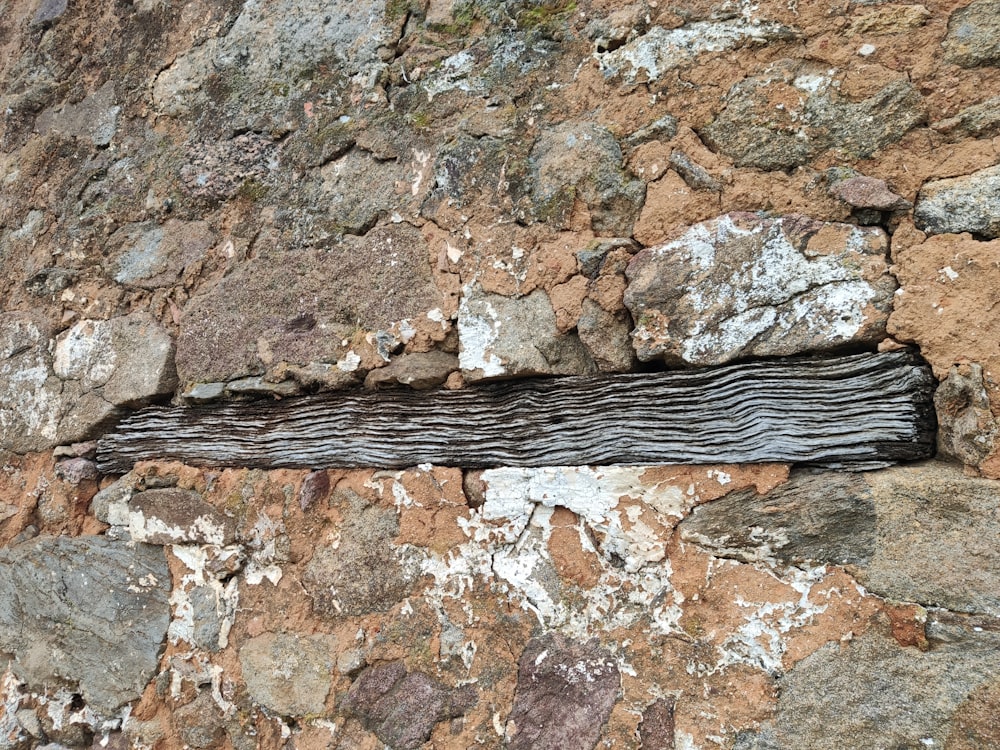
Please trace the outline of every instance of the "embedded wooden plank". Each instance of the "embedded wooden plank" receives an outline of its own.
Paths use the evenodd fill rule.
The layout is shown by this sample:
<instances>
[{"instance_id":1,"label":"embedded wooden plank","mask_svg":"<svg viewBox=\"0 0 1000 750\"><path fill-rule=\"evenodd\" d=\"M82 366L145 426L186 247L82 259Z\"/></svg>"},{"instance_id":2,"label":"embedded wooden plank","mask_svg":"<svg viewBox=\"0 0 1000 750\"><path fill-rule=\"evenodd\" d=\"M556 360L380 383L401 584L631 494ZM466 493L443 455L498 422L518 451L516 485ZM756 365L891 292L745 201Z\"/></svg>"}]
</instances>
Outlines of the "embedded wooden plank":
<instances>
[{"instance_id":1,"label":"embedded wooden plank","mask_svg":"<svg viewBox=\"0 0 1000 750\"><path fill-rule=\"evenodd\" d=\"M126 472L138 460L176 460L199 466L332 468L367 467L402 468L424 463L472 468L504 466L790 462L858 469L929 457L934 449L933 377L928 367L910 353L898 352L819 359L788 359L670 372L507 381L455 390L332 393L274 402L243 402L191 407L150 407L130 416L99 441L98 464L103 473Z\"/></svg>"}]
</instances>

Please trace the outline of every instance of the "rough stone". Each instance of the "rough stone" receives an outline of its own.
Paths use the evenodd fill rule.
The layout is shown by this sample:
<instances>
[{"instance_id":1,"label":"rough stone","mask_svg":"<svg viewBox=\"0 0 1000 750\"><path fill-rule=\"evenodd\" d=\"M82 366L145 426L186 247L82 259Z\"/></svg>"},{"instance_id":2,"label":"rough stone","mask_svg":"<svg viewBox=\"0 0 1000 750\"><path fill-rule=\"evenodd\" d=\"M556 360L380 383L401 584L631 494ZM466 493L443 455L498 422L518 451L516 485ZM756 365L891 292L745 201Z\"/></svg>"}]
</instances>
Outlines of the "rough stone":
<instances>
[{"instance_id":1,"label":"rough stone","mask_svg":"<svg viewBox=\"0 0 1000 750\"><path fill-rule=\"evenodd\" d=\"M141 224L120 229L111 237L111 243L120 245L122 249L112 260L111 265L115 270L114 279L117 283L148 289L172 286L188 265L203 258L215 241L215 235L205 221L187 222L171 219L160 225Z\"/></svg>"},{"instance_id":2,"label":"rough stone","mask_svg":"<svg viewBox=\"0 0 1000 750\"><path fill-rule=\"evenodd\" d=\"M795 38L796 30L777 24L740 18L732 20L695 22L670 30L657 25L613 51L594 54L606 76L619 75L629 84L640 80L655 81L670 70L691 64L701 53L722 51L749 44L765 44L770 41Z\"/></svg>"},{"instance_id":3,"label":"rough stone","mask_svg":"<svg viewBox=\"0 0 1000 750\"><path fill-rule=\"evenodd\" d=\"M849 565L859 581L878 596L961 612L995 615L1000 611L1000 522L997 518L998 495L993 481L964 476L957 466L931 461L921 465L891 468L861 475L801 472L793 475L789 482L762 496L744 490L698 508L680 524L681 538L705 547L714 554L750 562L773 559L796 564L809 563Z\"/></svg>"},{"instance_id":4,"label":"rough stone","mask_svg":"<svg viewBox=\"0 0 1000 750\"><path fill-rule=\"evenodd\" d=\"M415 750L428 741L435 726L439 722L461 716L477 703L477 694L473 684L452 689L422 672L408 672L402 660L369 666L357 677L341 705L342 709L354 714L387 745L402 750Z\"/></svg>"},{"instance_id":5,"label":"rough stone","mask_svg":"<svg viewBox=\"0 0 1000 750\"><path fill-rule=\"evenodd\" d=\"M0 313L0 434L3 446L18 453L40 450L60 442L59 423L64 408L61 400L62 384L51 371L51 360L48 352L49 330L44 322L28 313Z\"/></svg>"},{"instance_id":6,"label":"rough stone","mask_svg":"<svg viewBox=\"0 0 1000 750\"><path fill-rule=\"evenodd\" d=\"M174 718L180 738L188 747L200 749L218 747L225 737L225 729L224 718L210 691L202 690L194 700L180 707L174 714Z\"/></svg>"},{"instance_id":7,"label":"rough stone","mask_svg":"<svg viewBox=\"0 0 1000 750\"><path fill-rule=\"evenodd\" d=\"M961 233L967 232L989 239L1000 237L1000 165L980 170L970 175L927 182L919 191L913 217L917 226L929 234Z\"/></svg>"},{"instance_id":8,"label":"rough stone","mask_svg":"<svg viewBox=\"0 0 1000 750\"><path fill-rule=\"evenodd\" d=\"M585 122L581 123L565 123L543 133L531 151L530 160L533 178L531 197L531 212L535 218L560 226L565 225L577 199L582 200L589 209L594 230L605 235L630 236L645 195L645 187L642 181L631 179L622 168L622 152L615 138L606 128Z\"/></svg>"},{"instance_id":9,"label":"rough stone","mask_svg":"<svg viewBox=\"0 0 1000 750\"><path fill-rule=\"evenodd\" d=\"M1000 3L996 0L976 0L967 6L957 10L951 15L948 25L948 33L943 43L946 62L957 64L967 68L1000 63Z\"/></svg>"},{"instance_id":10,"label":"rough stone","mask_svg":"<svg viewBox=\"0 0 1000 750\"><path fill-rule=\"evenodd\" d=\"M109 717L123 705L138 698L155 672L170 617L168 600L170 577L163 551L152 546L119 544L102 537L41 537L0 551L0 650L13 655L12 668L17 677L39 692L60 684L80 693L89 707L99 715Z\"/></svg>"},{"instance_id":11,"label":"rough stone","mask_svg":"<svg viewBox=\"0 0 1000 750\"><path fill-rule=\"evenodd\" d=\"M1000 616L1000 518L997 513L998 495L995 481L966 477L959 467L935 462L911 467L897 467L865 475L871 485L878 518L878 534L875 551L869 564L857 573L858 580L870 590L884 597L946 608L955 611Z\"/></svg>"},{"instance_id":12,"label":"rough stone","mask_svg":"<svg viewBox=\"0 0 1000 750\"><path fill-rule=\"evenodd\" d=\"M832 195L856 208L869 209L875 209L879 211L889 211L906 210L912 207L911 203L889 189L884 180L863 176L856 176L835 182L830 186L829 190Z\"/></svg>"},{"instance_id":13,"label":"rough stone","mask_svg":"<svg viewBox=\"0 0 1000 750\"><path fill-rule=\"evenodd\" d=\"M639 729L640 742L643 750L675 750L674 714L675 702L674 698L659 698L649 705L643 713Z\"/></svg>"},{"instance_id":14,"label":"rough stone","mask_svg":"<svg viewBox=\"0 0 1000 750\"><path fill-rule=\"evenodd\" d=\"M384 25L371 21L382 16L382 6L366 1L332 7L317 0L281 0L277 3L254 0L244 5L240 14L224 36L210 39L189 49L156 77L153 89L153 101L163 113L176 116L185 114L203 99L205 85L214 73L223 72L257 82L249 91L238 89L234 96L248 96L251 92L262 98L277 99L277 94L270 85L273 71L281 70L285 78L313 69L322 61L332 57L344 66L344 72L349 75L360 72L377 60L375 52L387 30Z\"/></svg>"},{"instance_id":15,"label":"rough stone","mask_svg":"<svg viewBox=\"0 0 1000 750\"><path fill-rule=\"evenodd\" d=\"M869 485L858 475L803 471L792 474L788 481L762 496L752 489L735 492L696 508L678 527L683 540L701 545L719 557L734 557L746 562L774 560L796 564L865 565L870 562L876 544L876 510Z\"/></svg>"},{"instance_id":16,"label":"rough stone","mask_svg":"<svg viewBox=\"0 0 1000 750\"><path fill-rule=\"evenodd\" d=\"M933 129L955 139L996 135L1000 130L1000 95L963 109L954 116L931 124Z\"/></svg>"},{"instance_id":17,"label":"rough stone","mask_svg":"<svg viewBox=\"0 0 1000 750\"><path fill-rule=\"evenodd\" d=\"M360 497L350 492L338 492L333 495L335 501L346 506L338 544L320 546L313 555L304 573L303 581L312 598L315 612L331 618L387 611L406 596L413 582L411 573L404 567L390 541L399 533L399 518L393 510L366 505Z\"/></svg>"},{"instance_id":18,"label":"rough stone","mask_svg":"<svg viewBox=\"0 0 1000 750\"><path fill-rule=\"evenodd\" d=\"M633 371L637 364L635 352L631 344L630 334L632 327L632 320L624 310L614 313L608 312L595 301L588 298L583 301L581 314L577 324L578 335L600 372L626 372Z\"/></svg>"},{"instance_id":19,"label":"rough stone","mask_svg":"<svg viewBox=\"0 0 1000 750\"><path fill-rule=\"evenodd\" d=\"M135 494L128 500L129 530L134 541L158 545L183 544L198 544L227 545L234 541L236 530L235 520L227 516L205 501L197 492L175 488L150 489Z\"/></svg>"},{"instance_id":20,"label":"rough stone","mask_svg":"<svg viewBox=\"0 0 1000 750\"><path fill-rule=\"evenodd\" d=\"M49 24L59 19L66 12L68 3L67 0L41 0L31 20L32 25L42 25Z\"/></svg>"},{"instance_id":21,"label":"rough stone","mask_svg":"<svg viewBox=\"0 0 1000 750\"><path fill-rule=\"evenodd\" d=\"M370 389L397 384L410 386L415 389L429 389L443 384L451 373L459 369L458 357L450 353L437 350L431 352L406 354L394 358L387 366L370 371L365 380L365 387Z\"/></svg>"},{"instance_id":22,"label":"rough stone","mask_svg":"<svg viewBox=\"0 0 1000 750\"><path fill-rule=\"evenodd\" d=\"M632 340L640 361L662 358L670 364L717 365L740 357L785 355L834 349L845 344L874 343L883 338L896 284L886 263L887 240L883 231L792 216L770 219L744 213L726 215L694 226L674 242L639 252L628 266L625 302L636 322Z\"/></svg>"},{"instance_id":23,"label":"rough stone","mask_svg":"<svg viewBox=\"0 0 1000 750\"><path fill-rule=\"evenodd\" d=\"M755 734L746 733L735 746L740 750L791 750L808 747L817 750L840 750L847 747L894 748L946 747L953 714L977 688L997 678L998 669L995 655L1000 643L997 633L970 631L947 642L937 643L928 651L900 647L894 640L874 631L845 644L830 643L800 662L781 681L776 717Z\"/></svg>"},{"instance_id":24,"label":"rough stone","mask_svg":"<svg viewBox=\"0 0 1000 750\"><path fill-rule=\"evenodd\" d=\"M55 132L68 136L88 139L95 147L106 147L112 140L117 130L118 120L121 109L115 102L114 81L108 80L104 85L77 104L66 104L55 110L48 110L40 114L36 121L36 129L41 133ZM61 3L63 12L66 7L66 0L47 0L39 6L39 14L47 6L52 9ZM50 16L43 20L50 21L59 16Z\"/></svg>"},{"instance_id":25,"label":"rough stone","mask_svg":"<svg viewBox=\"0 0 1000 750\"><path fill-rule=\"evenodd\" d=\"M342 340L351 338L360 326L367 330L385 330L394 322L425 315L428 310L442 307L442 298L431 277L427 245L417 229L405 224L376 227L363 238L355 237L319 251L265 254L241 266L206 294L193 298L185 308L177 345L177 367L182 383L226 381L249 375L260 375L272 361L305 365L311 362L335 362L348 356L351 350L342 346ZM335 266L338 273L331 275L328 269Z\"/></svg>"},{"instance_id":26,"label":"rough stone","mask_svg":"<svg viewBox=\"0 0 1000 750\"><path fill-rule=\"evenodd\" d=\"M954 365L935 393L934 399L938 422L938 450L941 455L954 458L969 466L977 467L997 451L1000 441L1000 421L990 410L989 395L984 384L982 366L977 363L960 366Z\"/></svg>"},{"instance_id":27,"label":"rough stone","mask_svg":"<svg viewBox=\"0 0 1000 750\"><path fill-rule=\"evenodd\" d=\"M331 486L329 473L325 470L310 472L303 480L299 492L299 504L302 510L306 510L319 500L324 500L328 496Z\"/></svg>"},{"instance_id":28,"label":"rough stone","mask_svg":"<svg viewBox=\"0 0 1000 750\"><path fill-rule=\"evenodd\" d=\"M467 287L459 307L458 328L460 345L459 364L467 381L505 377L544 374L564 375L589 373L595 370L594 362L577 336L571 333L560 334L550 300L543 290L536 290L525 297L515 299L484 292L477 286Z\"/></svg>"},{"instance_id":29,"label":"rough stone","mask_svg":"<svg viewBox=\"0 0 1000 750\"><path fill-rule=\"evenodd\" d=\"M508 747L514 750L530 748L559 748L587 750L596 746L602 728L619 696L620 674L615 660L599 646L596 640L585 643L575 642L556 632L528 641L519 661L518 678L513 707L508 718Z\"/></svg>"},{"instance_id":30,"label":"rough stone","mask_svg":"<svg viewBox=\"0 0 1000 750\"><path fill-rule=\"evenodd\" d=\"M333 636L323 635L304 636L292 633L266 633L246 641L239 650L239 657L244 681L250 695L255 702L283 716L302 716L322 713L330 687L336 641Z\"/></svg>"},{"instance_id":31,"label":"rough stone","mask_svg":"<svg viewBox=\"0 0 1000 750\"><path fill-rule=\"evenodd\" d=\"M738 165L770 170L787 169L806 163L829 149L836 149L849 158L863 158L900 139L908 131L924 120L924 107L919 92L904 78L891 83L872 96L856 102L840 95L828 68L809 63L787 60L776 63L761 74L750 76L732 87L725 98L725 108L710 124L698 132L707 146L731 157ZM774 101L785 102L780 110L775 108Z\"/></svg>"}]
</instances>

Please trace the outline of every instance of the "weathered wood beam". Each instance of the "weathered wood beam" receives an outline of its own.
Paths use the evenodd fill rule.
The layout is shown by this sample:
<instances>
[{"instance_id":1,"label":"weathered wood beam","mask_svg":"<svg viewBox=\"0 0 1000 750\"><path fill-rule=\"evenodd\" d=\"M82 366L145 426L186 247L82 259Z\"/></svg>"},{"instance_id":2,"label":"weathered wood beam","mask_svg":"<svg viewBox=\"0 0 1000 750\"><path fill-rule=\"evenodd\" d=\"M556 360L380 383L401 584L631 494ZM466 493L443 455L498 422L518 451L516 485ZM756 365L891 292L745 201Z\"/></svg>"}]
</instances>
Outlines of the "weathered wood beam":
<instances>
[{"instance_id":1,"label":"weathered wood beam","mask_svg":"<svg viewBox=\"0 0 1000 750\"><path fill-rule=\"evenodd\" d=\"M463 467L630 464L792 462L858 469L927 457L933 453L935 422L932 401L934 380L927 366L906 352L819 359L794 359L671 372L508 381L455 390L333 393L274 402L247 402L208 406L148 408L135 413L99 441L98 464L105 473L126 472L138 460L177 460L199 466L240 466L264 468L405 467L426 463Z\"/></svg>"}]
</instances>

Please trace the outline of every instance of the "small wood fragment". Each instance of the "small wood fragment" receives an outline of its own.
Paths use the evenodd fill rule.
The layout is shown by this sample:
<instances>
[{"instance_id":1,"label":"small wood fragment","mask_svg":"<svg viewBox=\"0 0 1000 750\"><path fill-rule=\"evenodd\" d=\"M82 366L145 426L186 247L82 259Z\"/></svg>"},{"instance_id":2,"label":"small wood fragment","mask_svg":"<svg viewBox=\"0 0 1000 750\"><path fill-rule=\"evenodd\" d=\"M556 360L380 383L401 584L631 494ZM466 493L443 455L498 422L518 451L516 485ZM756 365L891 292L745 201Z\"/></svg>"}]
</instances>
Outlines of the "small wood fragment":
<instances>
[{"instance_id":1,"label":"small wood fragment","mask_svg":"<svg viewBox=\"0 0 1000 750\"><path fill-rule=\"evenodd\" d=\"M176 460L199 466L240 466L260 468L403 468L423 463L462 467L789 462L858 469L929 457L933 453L935 422L932 398L935 381L928 367L909 352L895 352L822 359L787 359L669 372L506 381L456 390L333 393L272 402L261 401L185 407L149 407L130 416L99 441L98 462L103 473L122 473L139 460Z\"/></svg>"}]
</instances>

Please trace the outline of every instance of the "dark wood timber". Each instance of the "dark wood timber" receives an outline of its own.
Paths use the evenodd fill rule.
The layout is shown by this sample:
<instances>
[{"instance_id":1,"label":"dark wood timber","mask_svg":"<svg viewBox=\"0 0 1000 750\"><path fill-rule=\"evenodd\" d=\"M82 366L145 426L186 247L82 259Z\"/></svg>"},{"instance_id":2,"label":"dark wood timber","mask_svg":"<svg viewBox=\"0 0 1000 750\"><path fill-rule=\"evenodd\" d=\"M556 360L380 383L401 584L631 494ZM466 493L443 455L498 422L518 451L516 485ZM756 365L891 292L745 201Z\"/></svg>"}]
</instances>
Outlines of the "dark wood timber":
<instances>
[{"instance_id":1,"label":"dark wood timber","mask_svg":"<svg viewBox=\"0 0 1000 750\"><path fill-rule=\"evenodd\" d=\"M463 467L634 464L792 462L860 469L930 456L934 447L933 377L926 366L906 352L819 359L792 359L672 372L509 381L456 390L359 392L320 395L274 402L247 402L195 407L151 407L135 413L99 441L98 464L104 473L126 472L137 460L177 460L200 466L240 466L264 468L406 467L424 463Z\"/></svg>"}]
</instances>

